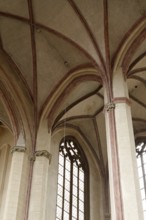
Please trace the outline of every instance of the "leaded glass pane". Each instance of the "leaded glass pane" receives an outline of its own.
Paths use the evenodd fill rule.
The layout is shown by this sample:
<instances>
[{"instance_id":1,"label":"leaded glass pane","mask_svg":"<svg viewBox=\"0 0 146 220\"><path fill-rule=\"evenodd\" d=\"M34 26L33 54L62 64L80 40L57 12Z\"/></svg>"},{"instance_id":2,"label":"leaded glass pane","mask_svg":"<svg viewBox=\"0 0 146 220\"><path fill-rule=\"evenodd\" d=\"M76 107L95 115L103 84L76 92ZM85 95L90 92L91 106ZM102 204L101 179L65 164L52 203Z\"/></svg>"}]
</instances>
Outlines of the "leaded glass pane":
<instances>
[{"instance_id":1,"label":"leaded glass pane","mask_svg":"<svg viewBox=\"0 0 146 220\"><path fill-rule=\"evenodd\" d=\"M65 180L65 189L68 191L70 191L70 183L66 178Z\"/></svg>"},{"instance_id":2,"label":"leaded glass pane","mask_svg":"<svg viewBox=\"0 0 146 220\"><path fill-rule=\"evenodd\" d=\"M64 218L65 220L69 220L69 213L65 212L64 213Z\"/></svg>"},{"instance_id":3,"label":"leaded glass pane","mask_svg":"<svg viewBox=\"0 0 146 220\"><path fill-rule=\"evenodd\" d=\"M60 220L61 219L62 209L61 208L57 206L57 216Z\"/></svg>"},{"instance_id":4,"label":"leaded glass pane","mask_svg":"<svg viewBox=\"0 0 146 220\"><path fill-rule=\"evenodd\" d=\"M63 181L63 176L59 174L58 177L58 184L62 185Z\"/></svg>"}]
</instances>

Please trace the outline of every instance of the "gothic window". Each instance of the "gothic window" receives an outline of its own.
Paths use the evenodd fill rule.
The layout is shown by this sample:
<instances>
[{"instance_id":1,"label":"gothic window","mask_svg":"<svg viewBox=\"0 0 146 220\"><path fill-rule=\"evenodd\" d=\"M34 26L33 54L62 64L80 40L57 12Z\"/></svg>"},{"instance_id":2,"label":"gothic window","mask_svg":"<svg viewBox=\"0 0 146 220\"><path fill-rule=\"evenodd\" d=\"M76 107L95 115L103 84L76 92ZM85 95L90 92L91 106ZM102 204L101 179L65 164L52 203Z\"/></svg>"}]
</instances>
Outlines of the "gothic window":
<instances>
[{"instance_id":1,"label":"gothic window","mask_svg":"<svg viewBox=\"0 0 146 220\"><path fill-rule=\"evenodd\" d=\"M140 141L136 146L136 153L137 161L138 171L140 187L142 203L143 206L144 216L146 220L146 142L142 141Z\"/></svg>"},{"instance_id":2,"label":"gothic window","mask_svg":"<svg viewBox=\"0 0 146 220\"><path fill-rule=\"evenodd\" d=\"M58 182L57 199L56 216L56 220L89 220L89 213L87 212L88 208L88 168L87 164L86 159L79 145L76 140L72 137L66 137L61 141L59 149L59 154L58 177Z\"/></svg>"}]
</instances>

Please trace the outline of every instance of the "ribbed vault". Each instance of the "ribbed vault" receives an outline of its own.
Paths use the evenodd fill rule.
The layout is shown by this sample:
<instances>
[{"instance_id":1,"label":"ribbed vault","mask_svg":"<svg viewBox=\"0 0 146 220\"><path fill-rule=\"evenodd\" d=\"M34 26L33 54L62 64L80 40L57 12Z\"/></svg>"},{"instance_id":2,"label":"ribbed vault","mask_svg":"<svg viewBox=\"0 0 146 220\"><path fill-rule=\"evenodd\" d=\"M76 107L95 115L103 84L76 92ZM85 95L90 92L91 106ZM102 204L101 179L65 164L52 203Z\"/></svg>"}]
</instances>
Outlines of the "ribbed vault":
<instances>
[{"instance_id":1,"label":"ribbed vault","mask_svg":"<svg viewBox=\"0 0 146 220\"><path fill-rule=\"evenodd\" d=\"M65 123L81 131L97 154L99 158L103 163L106 171L106 150L104 120L104 116L103 111L104 107L103 92L103 85L106 80L110 84L113 72L118 66L122 66L126 78L127 78L129 92L132 105L132 113L134 130L137 135L146 131L146 99L145 99L146 85L146 1L142 0L138 1L137 0L129 1L125 0L121 1L114 0L110 1L104 0L52 0L48 1L30 0L25 1L21 0L13 0L13 4L10 0L0 0L0 48L1 52L5 58L8 66L13 70L9 79L9 83L5 82L1 88L2 94L6 94L6 99L9 105L4 107L4 95L1 95L0 110L0 120L9 126L11 130L16 130L16 133L20 131L22 126L29 128L34 145L39 126L43 120L47 120L48 128L54 130ZM8 107L14 112L9 118L5 113ZM17 96L10 92L12 85L17 92ZM15 126L12 126L13 116L16 121ZM19 122L21 117L22 123Z\"/></svg>"}]
</instances>

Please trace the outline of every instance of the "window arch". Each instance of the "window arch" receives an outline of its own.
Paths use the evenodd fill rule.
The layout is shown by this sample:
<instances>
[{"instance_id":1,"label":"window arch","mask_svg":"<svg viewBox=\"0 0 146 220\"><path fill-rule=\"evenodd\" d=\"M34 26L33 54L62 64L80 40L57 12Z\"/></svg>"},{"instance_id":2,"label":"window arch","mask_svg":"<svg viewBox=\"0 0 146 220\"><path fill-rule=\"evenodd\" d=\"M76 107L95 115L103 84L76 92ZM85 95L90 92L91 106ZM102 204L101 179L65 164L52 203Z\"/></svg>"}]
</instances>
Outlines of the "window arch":
<instances>
[{"instance_id":1,"label":"window arch","mask_svg":"<svg viewBox=\"0 0 146 220\"><path fill-rule=\"evenodd\" d=\"M137 140L136 147L136 152L137 162L138 172L140 187L142 203L143 206L144 216L146 219L146 141L144 140L139 140L138 142Z\"/></svg>"},{"instance_id":2,"label":"window arch","mask_svg":"<svg viewBox=\"0 0 146 220\"><path fill-rule=\"evenodd\" d=\"M89 186L88 188L89 182L89 175L88 164L85 155L76 139L70 136L66 136L68 137L63 138L61 142L60 141L59 152L58 178L57 200L56 215L56 220L89 220L89 197L88 199L89 191Z\"/></svg>"}]
</instances>

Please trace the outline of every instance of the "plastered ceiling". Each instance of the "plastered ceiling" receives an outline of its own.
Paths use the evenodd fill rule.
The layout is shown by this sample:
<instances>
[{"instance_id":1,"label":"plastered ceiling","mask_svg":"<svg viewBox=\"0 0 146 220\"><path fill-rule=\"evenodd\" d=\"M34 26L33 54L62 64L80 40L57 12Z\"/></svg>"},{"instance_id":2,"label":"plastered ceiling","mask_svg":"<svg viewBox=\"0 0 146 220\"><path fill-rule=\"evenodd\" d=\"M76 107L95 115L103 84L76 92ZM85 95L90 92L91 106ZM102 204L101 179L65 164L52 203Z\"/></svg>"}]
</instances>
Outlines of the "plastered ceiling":
<instances>
[{"instance_id":1,"label":"plastered ceiling","mask_svg":"<svg viewBox=\"0 0 146 220\"><path fill-rule=\"evenodd\" d=\"M25 124L21 118L26 118L32 136L35 136L33 132L37 133L37 129L43 113L54 129L62 124L66 120L68 124L78 128L87 138L94 149L96 145L102 145L103 153L105 159L105 135L103 107L103 96L102 79L111 77L119 52L124 44L126 49L123 60L121 64L126 73L129 91L132 104L132 112L134 128L135 133L146 131L146 0L109 0L40 0L0 0L0 47L1 85L0 89L1 93L0 118L2 122L13 132L19 133L22 124ZM139 25L145 26L137 34L136 30ZM101 149L96 149L100 156L102 154ZM91 128L96 131L91 133Z\"/></svg>"}]
</instances>

